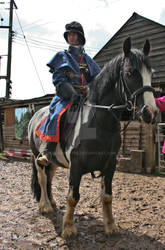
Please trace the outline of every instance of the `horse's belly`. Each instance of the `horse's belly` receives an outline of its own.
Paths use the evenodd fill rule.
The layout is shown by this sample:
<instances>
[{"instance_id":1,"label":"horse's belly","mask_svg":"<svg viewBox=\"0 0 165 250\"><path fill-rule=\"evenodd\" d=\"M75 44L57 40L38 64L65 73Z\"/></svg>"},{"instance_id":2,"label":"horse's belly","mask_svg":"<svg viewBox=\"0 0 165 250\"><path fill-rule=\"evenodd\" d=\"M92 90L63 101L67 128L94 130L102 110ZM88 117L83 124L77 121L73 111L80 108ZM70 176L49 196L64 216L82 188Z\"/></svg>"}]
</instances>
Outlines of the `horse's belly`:
<instances>
[{"instance_id":1,"label":"horse's belly","mask_svg":"<svg viewBox=\"0 0 165 250\"><path fill-rule=\"evenodd\" d=\"M61 148L60 143L57 144L57 145L55 154L57 161L63 165L65 166L63 167L69 168L69 164L65 157Z\"/></svg>"}]
</instances>

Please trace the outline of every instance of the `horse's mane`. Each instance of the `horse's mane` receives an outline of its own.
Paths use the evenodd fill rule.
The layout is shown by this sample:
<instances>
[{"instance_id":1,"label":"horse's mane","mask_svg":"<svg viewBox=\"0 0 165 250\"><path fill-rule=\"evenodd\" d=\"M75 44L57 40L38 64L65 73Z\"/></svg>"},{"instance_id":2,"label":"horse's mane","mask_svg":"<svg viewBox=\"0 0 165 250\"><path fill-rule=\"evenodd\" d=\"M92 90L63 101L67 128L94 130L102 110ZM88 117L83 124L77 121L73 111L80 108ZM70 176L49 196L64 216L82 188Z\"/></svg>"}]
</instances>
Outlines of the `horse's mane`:
<instances>
[{"instance_id":1,"label":"horse's mane","mask_svg":"<svg viewBox=\"0 0 165 250\"><path fill-rule=\"evenodd\" d=\"M98 103L99 99L99 96L103 95L113 87L118 76L120 71L120 65L122 60L122 56L120 55L117 56L104 65L103 69L100 72L95 78L89 85L89 91L88 96L89 100L93 103Z\"/></svg>"},{"instance_id":2,"label":"horse's mane","mask_svg":"<svg viewBox=\"0 0 165 250\"><path fill-rule=\"evenodd\" d=\"M122 63L124 59L124 56L125 55L121 54L115 57L107 63L106 63L101 71L90 84L89 86L89 90L88 97L90 102L94 103L98 103L100 100L107 92L112 91L117 81L119 80ZM129 62L129 66L130 64L133 69L141 70L143 63L150 71L151 67L148 59L149 58L145 56L143 52L137 49L132 49L129 55L129 57L125 58L127 60L128 58Z\"/></svg>"}]
</instances>

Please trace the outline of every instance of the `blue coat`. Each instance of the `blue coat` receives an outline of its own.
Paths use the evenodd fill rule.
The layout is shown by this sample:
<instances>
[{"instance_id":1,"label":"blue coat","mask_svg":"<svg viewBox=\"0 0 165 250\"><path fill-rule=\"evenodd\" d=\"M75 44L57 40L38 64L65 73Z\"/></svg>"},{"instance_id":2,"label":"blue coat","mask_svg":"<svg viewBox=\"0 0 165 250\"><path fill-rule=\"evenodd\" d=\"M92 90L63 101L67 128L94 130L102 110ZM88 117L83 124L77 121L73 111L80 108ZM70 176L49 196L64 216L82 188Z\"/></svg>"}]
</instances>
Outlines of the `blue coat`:
<instances>
[{"instance_id":1,"label":"blue coat","mask_svg":"<svg viewBox=\"0 0 165 250\"><path fill-rule=\"evenodd\" d=\"M61 51L56 54L50 61L47 65L50 69L50 71L53 75L53 83L57 89L61 84L65 84L67 82L74 82L74 84L80 85L80 77L76 77L80 75L79 63L78 62L79 50L75 47L70 46L69 52L65 50L66 51ZM36 134L39 136L42 141L49 142L59 142L60 130L59 132L60 124L60 119L62 115L73 103L68 100L66 100L59 96L55 96L52 100L49 107L49 114L47 118L40 124L36 130ZM89 57L86 53L82 52L83 57L82 64L84 63L88 65L88 70L89 68L91 78L94 78L100 71L99 66L95 63L93 59ZM67 72L72 72L77 75L71 79L68 76ZM89 84L85 78L83 85Z\"/></svg>"}]
</instances>

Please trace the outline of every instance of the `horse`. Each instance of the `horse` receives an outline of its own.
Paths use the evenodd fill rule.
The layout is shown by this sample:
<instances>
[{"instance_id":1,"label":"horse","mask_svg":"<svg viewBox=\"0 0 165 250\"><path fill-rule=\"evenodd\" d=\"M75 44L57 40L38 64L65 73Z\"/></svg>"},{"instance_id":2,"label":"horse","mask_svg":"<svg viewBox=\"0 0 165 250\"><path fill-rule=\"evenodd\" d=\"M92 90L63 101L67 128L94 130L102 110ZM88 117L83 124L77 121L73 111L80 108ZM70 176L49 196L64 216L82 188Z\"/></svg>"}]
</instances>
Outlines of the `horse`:
<instances>
[{"instance_id":1,"label":"horse","mask_svg":"<svg viewBox=\"0 0 165 250\"><path fill-rule=\"evenodd\" d=\"M158 111L154 98L154 90L151 85L152 75L152 69L149 61L150 43L147 39L142 50L131 47L131 38L129 37L123 41L123 52L105 64L102 70L88 86L86 98L81 101L76 121L69 136L66 141L64 131L71 122L71 116L73 112L66 111L60 125L61 127L60 140L53 155L53 159L49 166L42 166L37 164L37 158L41 142L34 132L39 123L49 114L49 107L45 107L36 112L29 123L28 132L29 143L33 154L33 162L32 187L34 196L39 203L39 211L43 214L48 214L54 212L54 207L56 204L51 191L52 180L56 170L59 166L68 168L70 172L69 179L69 189L67 198L66 211L63 217L62 228L62 237L66 238L77 235L77 230L74 223L74 214L75 208L80 198L79 190L81 178L84 174L91 173L93 177L101 177L101 200L102 204L104 229L106 235L110 235L119 231L118 227L115 223L112 211L112 182L117 162L117 156L121 145L120 123L122 112L126 110L131 114L131 119L137 119L142 120L147 123L154 123L156 119ZM99 172L99 176L95 176L95 171Z\"/></svg>"}]
</instances>

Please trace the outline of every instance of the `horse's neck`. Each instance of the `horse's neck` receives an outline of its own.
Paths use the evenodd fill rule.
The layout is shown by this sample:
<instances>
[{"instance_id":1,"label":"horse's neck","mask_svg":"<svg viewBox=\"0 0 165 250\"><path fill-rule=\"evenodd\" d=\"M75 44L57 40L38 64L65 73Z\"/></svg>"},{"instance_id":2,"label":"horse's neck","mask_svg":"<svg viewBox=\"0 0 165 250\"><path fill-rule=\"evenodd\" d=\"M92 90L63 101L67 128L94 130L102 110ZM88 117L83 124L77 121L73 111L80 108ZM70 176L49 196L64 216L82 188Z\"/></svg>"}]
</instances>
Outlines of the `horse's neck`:
<instances>
[{"instance_id":1,"label":"horse's neck","mask_svg":"<svg viewBox=\"0 0 165 250\"><path fill-rule=\"evenodd\" d=\"M109 108L112 104L116 105L115 101L115 97L114 99L112 98L110 102L106 101L104 103L102 102L98 104L91 104L87 99L86 106L84 106L83 111L81 118L82 125L83 124L88 124L85 126L89 128L92 127L98 130L99 131L103 131L107 130L112 132L113 131L118 131L120 128L120 113L118 110L117 112L113 110L112 111L108 111L108 106ZM113 94L112 92L112 96L115 95L115 90Z\"/></svg>"}]
</instances>

